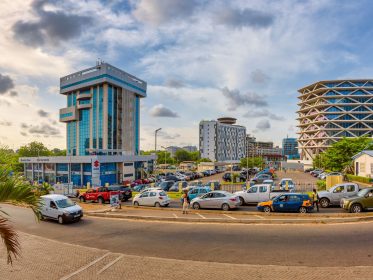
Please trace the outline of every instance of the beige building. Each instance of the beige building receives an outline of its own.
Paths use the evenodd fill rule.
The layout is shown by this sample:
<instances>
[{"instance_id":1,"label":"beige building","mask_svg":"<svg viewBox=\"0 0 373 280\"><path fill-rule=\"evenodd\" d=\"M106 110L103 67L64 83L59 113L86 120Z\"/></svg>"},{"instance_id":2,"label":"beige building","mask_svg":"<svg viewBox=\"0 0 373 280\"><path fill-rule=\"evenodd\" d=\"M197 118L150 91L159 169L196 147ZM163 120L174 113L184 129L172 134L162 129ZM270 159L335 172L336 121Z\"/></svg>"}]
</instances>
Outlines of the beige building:
<instances>
[{"instance_id":1,"label":"beige building","mask_svg":"<svg viewBox=\"0 0 373 280\"><path fill-rule=\"evenodd\" d=\"M364 150L353 157L354 163L354 174L358 176L373 178L373 150Z\"/></svg>"}]
</instances>

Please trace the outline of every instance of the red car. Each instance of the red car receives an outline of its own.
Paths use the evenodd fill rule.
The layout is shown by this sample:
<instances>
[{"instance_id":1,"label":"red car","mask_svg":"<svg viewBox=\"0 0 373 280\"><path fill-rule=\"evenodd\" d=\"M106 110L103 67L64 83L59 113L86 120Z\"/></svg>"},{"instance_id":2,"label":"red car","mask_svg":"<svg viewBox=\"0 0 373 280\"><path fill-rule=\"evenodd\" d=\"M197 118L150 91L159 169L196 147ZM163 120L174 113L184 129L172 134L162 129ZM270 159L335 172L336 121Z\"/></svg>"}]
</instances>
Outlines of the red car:
<instances>
[{"instance_id":1,"label":"red car","mask_svg":"<svg viewBox=\"0 0 373 280\"><path fill-rule=\"evenodd\" d=\"M102 204L108 201L109 203L110 201L110 192L107 187L100 187L98 188L86 190L88 191L84 193L79 196L79 198L81 202L92 201L98 202Z\"/></svg>"}]
</instances>

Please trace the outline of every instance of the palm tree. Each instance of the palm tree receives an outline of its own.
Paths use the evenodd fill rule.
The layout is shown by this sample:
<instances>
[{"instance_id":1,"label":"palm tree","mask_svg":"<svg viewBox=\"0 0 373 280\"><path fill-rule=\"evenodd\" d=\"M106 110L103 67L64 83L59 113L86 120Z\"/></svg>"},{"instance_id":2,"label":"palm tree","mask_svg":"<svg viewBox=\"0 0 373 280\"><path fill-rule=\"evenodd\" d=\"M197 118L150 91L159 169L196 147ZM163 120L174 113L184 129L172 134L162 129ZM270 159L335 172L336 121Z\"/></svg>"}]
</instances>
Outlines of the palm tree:
<instances>
[{"instance_id":1,"label":"palm tree","mask_svg":"<svg viewBox=\"0 0 373 280\"><path fill-rule=\"evenodd\" d=\"M8 164L4 164L0 166L0 203L10 203L16 205L20 205L31 208L38 220L39 216L39 199L32 190L32 186L28 182L24 180L23 176L19 174L14 174ZM11 265L13 258L17 258L20 254L20 245L17 232L12 227L9 223L9 220L5 217L9 215L0 209L0 235L5 245L7 252L7 260Z\"/></svg>"}]
</instances>

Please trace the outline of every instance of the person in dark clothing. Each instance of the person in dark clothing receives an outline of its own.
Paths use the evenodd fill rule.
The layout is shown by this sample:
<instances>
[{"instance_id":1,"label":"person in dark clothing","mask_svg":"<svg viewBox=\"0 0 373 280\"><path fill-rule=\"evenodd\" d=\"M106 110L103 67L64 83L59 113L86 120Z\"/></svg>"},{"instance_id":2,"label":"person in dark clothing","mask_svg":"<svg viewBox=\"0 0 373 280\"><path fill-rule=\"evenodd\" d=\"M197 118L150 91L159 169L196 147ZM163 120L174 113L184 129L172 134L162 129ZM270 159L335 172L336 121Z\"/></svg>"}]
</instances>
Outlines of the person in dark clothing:
<instances>
[{"instance_id":1,"label":"person in dark clothing","mask_svg":"<svg viewBox=\"0 0 373 280\"><path fill-rule=\"evenodd\" d=\"M319 212L319 197L317 193L316 189L313 189L312 198L312 202L313 200L312 204L314 208L315 206L316 204L317 212Z\"/></svg>"}]
</instances>

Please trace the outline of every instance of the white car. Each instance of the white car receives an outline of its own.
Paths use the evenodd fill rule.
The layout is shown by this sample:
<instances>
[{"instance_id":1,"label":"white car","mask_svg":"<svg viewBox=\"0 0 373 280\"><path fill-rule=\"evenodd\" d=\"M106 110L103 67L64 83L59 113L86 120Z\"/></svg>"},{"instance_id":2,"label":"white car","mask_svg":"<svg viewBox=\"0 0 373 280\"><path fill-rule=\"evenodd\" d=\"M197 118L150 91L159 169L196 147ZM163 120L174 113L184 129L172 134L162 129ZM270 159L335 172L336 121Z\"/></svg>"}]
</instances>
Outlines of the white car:
<instances>
[{"instance_id":1,"label":"white car","mask_svg":"<svg viewBox=\"0 0 373 280\"><path fill-rule=\"evenodd\" d=\"M136 195L133 199L133 205L136 206L152 206L159 207L163 206L167 207L170 203L170 199L167 195L163 190L153 189L151 189Z\"/></svg>"},{"instance_id":2,"label":"white car","mask_svg":"<svg viewBox=\"0 0 373 280\"><path fill-rule=\"evenodd\" d=\"M285 178L281 179L281 180L279 184L281 190L286 190L286 188L287 186L289 190L295 190L295 185L292 179L290 178Z\"/></svg>"},{"instance_id":3,"label":"white car","mask_svg":"<svg viewBox=\"0 0 373 280\"><path fill-rule=\"evenodd\" d=\"M83 213L82 208L66 196L57 194L50 194L48 195L40 196L41 200L40 211L41 219L48 218L56 220L61 224L66 223L64 222L79 221L83 217Z\"/></svg>"}]
</instances>

